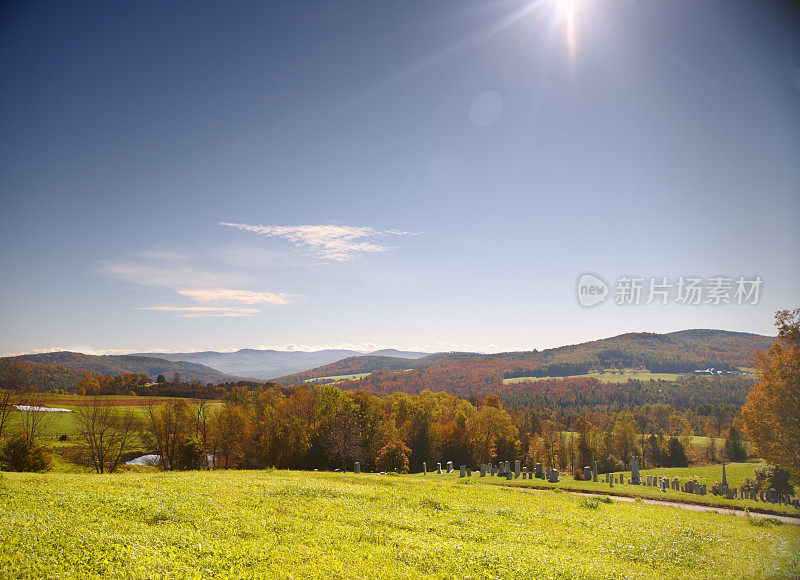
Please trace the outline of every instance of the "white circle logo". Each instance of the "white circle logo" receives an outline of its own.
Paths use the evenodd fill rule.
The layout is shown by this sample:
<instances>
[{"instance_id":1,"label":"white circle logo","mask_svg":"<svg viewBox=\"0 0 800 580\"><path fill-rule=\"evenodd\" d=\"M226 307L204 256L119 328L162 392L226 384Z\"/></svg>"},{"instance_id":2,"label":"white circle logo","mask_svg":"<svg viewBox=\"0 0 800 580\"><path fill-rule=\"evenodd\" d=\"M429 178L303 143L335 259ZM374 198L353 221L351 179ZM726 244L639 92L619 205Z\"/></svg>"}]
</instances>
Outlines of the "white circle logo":
<instances>
[{"instance_id":1,"label":"white circle logo","mask_svg":"<svg viewBox=\"0 0 800 580\"><path fill-rule=\"evenodd\" d=\"M608 294L608 285L600 278L592 274L587 273L581 276L578 281L577 288L577 294L579 303L584 307L591 307L604 302Z\"/></svg>"}]
</instances>

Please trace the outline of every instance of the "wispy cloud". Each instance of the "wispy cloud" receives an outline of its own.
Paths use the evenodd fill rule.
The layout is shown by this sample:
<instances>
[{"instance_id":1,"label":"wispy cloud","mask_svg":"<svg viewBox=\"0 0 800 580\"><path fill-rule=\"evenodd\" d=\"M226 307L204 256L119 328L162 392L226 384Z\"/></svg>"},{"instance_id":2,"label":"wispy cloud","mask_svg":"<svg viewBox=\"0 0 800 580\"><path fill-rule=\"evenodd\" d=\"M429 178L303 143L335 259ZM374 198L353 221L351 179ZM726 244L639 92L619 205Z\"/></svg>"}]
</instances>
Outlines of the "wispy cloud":
<instances>
[{"instance_id":1,"label":"wispy cloud","mask_svg":"<svg viewBox=\"0 0 800 580\"><path fill-rule=\"evenodd\" d=\"M418 233L398 230L379 230L364 226L347 226L331 224L325 225L304 225L292 226L270 225L254 225L239 223L219 222L220 225L254 233L268 237L283 238L298 246L303 247L312 254L323 259L340 262L353 260L364 254L386 252L391 248L376 241L387 236L401 236L418 235Z\"/></svg>"},{"instance_id":2,"label":"wispy cloud","mask_svg":"<svg viewBox=\"0 0 800 580\"><path fill-rule=\"evenodd\" d=\"M260 304L285 305L298 296L293 294L230 288L232 284L251 284L251 274L227 268L223 271L209 269L195 265L190 261L196 256L171 250L154 250L139 253L134 258L106 260L98 264L97 269L100 274L138 285L169 288L179 295L199 303L214 303L216 306L165 306L141 307L135 309L170 312L184 318L209 317L248 317L260 313L257 308L239 308L234 304Z\"/></svg>"},{"instance_id":3,"label":"wispy cloud","mask_svg":"<svg viewBox=\"0 0 800 580\"><path fill-rule=\"evenodd\" d=\"M150 263L141 261L121 260L105 260L99 264L98 268L101 273L133 284L151 286L160 286L174 288L211 288L234 284L245 283L249 281L249 276L227 272L216 272L186 264L176 263Z\"/></svg>"},{"instance_id":4,"label":"wispy cloud","mask_svg":"<svg viewBox=\"0 0 800 580\"><path fill-rule=\"evenodd\" d=\"M144 310L168 312L176 313L176 316L185 317L245 317L257 315L260 310L253 308L227 307L206 307L196 306L188 307L166 306L153 306L151 307L138 307L137 310Z\"/></svg>"},{"instance_id":5,"label":"wispy cloud","mask_svg":"<svg viewBox=\"0 0 800 580\"><path fill-rule=\"evenodd\" d=\"M263 292L218 288L214 289L197 289L177 290L178 294L184 295L197 302L237 302L247 304L258 304L262 303L275 304L289 304L292 295L284 293Z\"/></svg>"}]
</instances>

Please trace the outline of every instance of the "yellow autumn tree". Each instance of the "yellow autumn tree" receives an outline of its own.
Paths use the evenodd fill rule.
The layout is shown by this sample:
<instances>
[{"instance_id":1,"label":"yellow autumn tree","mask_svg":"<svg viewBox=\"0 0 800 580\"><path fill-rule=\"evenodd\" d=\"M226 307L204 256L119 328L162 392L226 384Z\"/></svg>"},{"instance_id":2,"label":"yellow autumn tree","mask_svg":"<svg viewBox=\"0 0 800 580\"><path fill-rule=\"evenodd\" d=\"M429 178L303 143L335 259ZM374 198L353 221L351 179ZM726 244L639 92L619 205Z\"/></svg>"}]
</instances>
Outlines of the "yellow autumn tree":
<instances>
[{"instance_id":1,"label":"yellow autumn tree","mask_svg":"<svg viewBox=\"0 0 800 580\"><path fill-rule=\"evenodd\" d=\"M778 330L778 340L768 351L757 354L757 367L758 381L751 389L742 412L744 431L762 459L789 472L791 480L800 485L800 309L779 311L775 317Z\"/></svg>"}]
</instances>

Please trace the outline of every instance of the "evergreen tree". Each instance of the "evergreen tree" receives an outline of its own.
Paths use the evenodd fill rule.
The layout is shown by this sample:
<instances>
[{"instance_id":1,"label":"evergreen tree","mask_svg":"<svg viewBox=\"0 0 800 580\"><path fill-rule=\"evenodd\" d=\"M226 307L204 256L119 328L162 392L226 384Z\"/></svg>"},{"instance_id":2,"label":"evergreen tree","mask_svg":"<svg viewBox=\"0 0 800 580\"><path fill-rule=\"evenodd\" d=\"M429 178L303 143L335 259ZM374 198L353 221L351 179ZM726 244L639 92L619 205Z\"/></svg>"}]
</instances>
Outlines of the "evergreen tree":
<instances>
[{"instance_id":1,"label":"evergreen tree","mask_svg":"<svg viewBox=\"0 0 800 580\"><path fill-rule=\"evenodd\" d=\"M688 459L684 447L678 438L674 436L670 438L668 448L668 467L684 467L688 466Z\"/></svg>"},{"instance_id":2,"label":"evergreen tree","mask_svg":"<svg viewBox=\"0 0 800 580\"><path fill-rule=\"evenodd\" d=\"M741 436L738 429L732 425L728 431L728 435L724 443L723 451L725 460L734 462L746 460L747 454L742 443Z\"/></svg>"}]
</instances>

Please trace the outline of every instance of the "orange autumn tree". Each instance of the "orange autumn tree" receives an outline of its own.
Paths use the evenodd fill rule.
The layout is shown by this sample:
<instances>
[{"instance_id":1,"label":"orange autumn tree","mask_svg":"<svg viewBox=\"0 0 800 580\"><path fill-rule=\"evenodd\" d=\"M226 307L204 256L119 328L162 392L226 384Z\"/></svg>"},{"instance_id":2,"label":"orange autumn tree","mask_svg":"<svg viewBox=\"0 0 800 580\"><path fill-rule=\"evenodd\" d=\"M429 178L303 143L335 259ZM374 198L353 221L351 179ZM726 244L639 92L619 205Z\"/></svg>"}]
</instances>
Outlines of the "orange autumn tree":
<instances>
[{"instance_id":1,"label":"orange autumn tree","mask_svg":"<svg viewBox=\"0 0 800 580\"><path fill-rule=\"evenodd\" d=\"M742 412L745 433L756 448L759 456L766 461L789 472L791 480L795 483L800 483L800 313L800 309L778 311L775 317L778 330L778 341L766 352L757 354L757 371L759 380L751 389Z\"/></svg>"}]
</instances>

